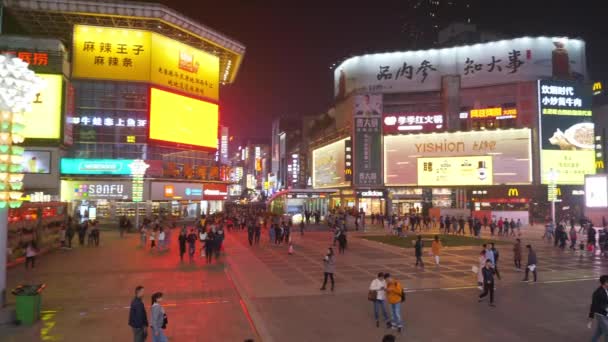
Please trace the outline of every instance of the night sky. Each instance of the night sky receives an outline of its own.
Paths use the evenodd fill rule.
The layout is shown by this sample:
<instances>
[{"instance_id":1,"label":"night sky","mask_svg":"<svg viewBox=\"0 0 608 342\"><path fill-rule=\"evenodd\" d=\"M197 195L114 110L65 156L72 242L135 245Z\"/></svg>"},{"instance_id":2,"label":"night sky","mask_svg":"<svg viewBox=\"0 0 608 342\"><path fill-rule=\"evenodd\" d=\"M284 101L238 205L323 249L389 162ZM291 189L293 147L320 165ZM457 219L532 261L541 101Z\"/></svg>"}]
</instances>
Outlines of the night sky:
<instances>
[{"instance_id":1,"label":"night sky","mask_svg":"<svg viewBox=\"0 0 608 342\"><path fill-rule=\"evenodd\" d=\"M408 10L407 1L350 1L334 0L322 2L308 1L297 6L294 1L213 1L165 0L164 4L244 44L247 51L235 84L221 88L222 122L230 127L231 133L239 138L252 137L269 137L272 118L282 115L298 116L324 113L331 105L333 94L333 73L330 69L332 64L346 57L364 53L403 50L405 35L399 31L405 14ZM539 35L580 37L586 40L589 71L593 79L608 79L608 69L606 65L607 37L606 21L599 6L604 1L584 0L572 1L516 0L506 1L484 0L475 11L473 18L480 28L490 29L510 36Z\"/></svg>"}]
</instances>

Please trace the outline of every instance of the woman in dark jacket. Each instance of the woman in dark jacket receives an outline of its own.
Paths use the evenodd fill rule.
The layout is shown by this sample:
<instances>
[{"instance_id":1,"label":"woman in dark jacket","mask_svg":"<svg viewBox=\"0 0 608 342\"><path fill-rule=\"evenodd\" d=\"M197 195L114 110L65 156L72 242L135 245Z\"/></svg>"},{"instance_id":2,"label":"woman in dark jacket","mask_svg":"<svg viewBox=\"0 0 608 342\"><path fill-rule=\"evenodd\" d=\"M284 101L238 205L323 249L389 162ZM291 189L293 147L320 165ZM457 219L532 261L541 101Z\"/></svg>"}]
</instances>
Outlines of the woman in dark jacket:
<instances>
[{"instance_id":1,"label":"woman in dark jacket","mask_svg":"<svg viewBox=\"0 0 608 342\"><path fill-rule=\"evenodd\" d=\"M180 261L183 262L183 257L186 251L186 245L187 239L186 230L185 226L180 233L179 238L178 236L179 245Z\"/></svg>"}]
</instances>

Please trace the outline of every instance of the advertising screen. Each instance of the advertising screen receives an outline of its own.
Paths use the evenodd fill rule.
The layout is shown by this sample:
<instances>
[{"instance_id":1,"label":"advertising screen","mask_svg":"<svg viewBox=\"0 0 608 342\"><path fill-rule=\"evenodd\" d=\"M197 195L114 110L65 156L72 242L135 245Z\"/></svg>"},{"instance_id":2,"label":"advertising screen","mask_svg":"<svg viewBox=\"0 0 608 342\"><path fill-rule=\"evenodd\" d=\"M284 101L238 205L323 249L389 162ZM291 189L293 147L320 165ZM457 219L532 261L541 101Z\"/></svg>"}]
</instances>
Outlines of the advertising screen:
<instances>
[{"instance_id":1,"label":"advertising screen","mask_svg":"<svg viewBox=\"0 0 608 342\"><path fill-rule=\"evenodd\" d=\"M417 164L418 186L448 186L471 185L492 185L493 172L491 156L472 156L468 157L450 157L428 158L417 158Z\"/></svg>"},{"instance_id":2,"label":"advertising screen","mask_svg":"<svg viewBox=\"0 0 608 342\"><path fill-rule=\"evenodd\" d=\"M336 67L334 73L335 97L343 97L352 93L372 92L377 93L396 93L430 91L441 91L442 77L449 75L457 76L462 88L467 88L551 78L572 79L586 79L585 42L579 39L571 39L560 37L524 37L514 39L438 49L369 54L349 58Z\"/></svg>"},{"instance_id":3,"label":"advertising screen","mask_svg":"<svg viewBox=\"0 0 608 342\"><path fill-rule=\"evenodd\" d=\"M32 111L25 114L25 127L23 134L26 139L59 139L61 135L61 110L63 94L63 75L37 74L44 81L44 85L41 91L36 96L32 104Z\"/></svg>"},{"instance_id":4,"label":"advertising screen","mask_svg":"<svg viewBox=\"0 0 608 342\"><path fill-rule=\"evenodd\" d=\"M313 164L313 173L312 178L313 184L313 188L326 188L346 186L350 185L350 182L347 182L345 178L345 139L343 139L317 149L313 150L313 156L312 160Z\"/></svg>"},{"instance_id":5,"label":"advertising screen","mask_svg":"<svg viewBox=\"0 0 608 342\"><path fill-rule=\"evenodd\" d=\"M150 110L149 139L154 141L174 143L215 150L217 145L219 110L219 105L199 100L154 88L151 88L150 101Z\"/></svg>"},{"instance_id":6,"label":"advertising screen","mask_svg":"<svg viewBox=\"0 0 608 342\"><path fill-rule=\"evenodd\" d=\"M151 187L151 200L171 200L175 199L196 200L201 200L203 197L203 184L197 183L178 183L156 182L152 182Z\"/></svg>"},{"instance_id":7,"label":"advertising screen","mask_svg":"<svg viewBox=\"0 0 608 342\"><path fill-rule=\"evenodd\" d=\"M217 100L219 87L219 58L215 56L153 32L133 29L99 27L82 25L75 25L73 41L73 78L86 78L149 82L193 95Z\"/></svg>"},{"instance_id":8,"label":"advertising screen","mask_svg":"<svg viewBox=\"0 0 608 342\"><path fill-rule=\"evenodd\" d=\"M586 206L590 208L608 208L608 175L596 175L594 176L589 176L585 178L585 186Z\"/></svg>"},{"instance_id":9,"label":"advertising screen","mask_svg":"<svg viewBox=\"0 0 608 342\"><path fill-rule=\"evenodd\" d=\"M541 181L544 185L549 183L548 176L553 169L557 176L557 184L570 185L584 185L584 177L588 174L595 174L595 164L594 125L592 121L592 101L591 88L582 84L570 81L541 80L538 84L538 96L540 124L541 172Z\"/></svg>"},{"instance_id":10,"label":"advertising screen","mask_svg":"<svg viewBox=\"0 0 608 342\"><path fill-rule=\"evenodd\" d=\"M82 159L62 158L60 162L60 173L70 175L131 175L131 170L129 166L135 160L127 159Z\"/></svg>"},{"instance_id":11,"label":"advertising screen","mask_svg":"<svg viewBox=\"0 0 608 342\"><path fill-rule=\"evenodd\" d=\"M51 173L51 152L49 151L25 150L23 154L23 160L22 165L24 173L47 174Z\"/></svg>"},{"instance_id":12,"label":"advertising screen","mask_svg":"<svg viewBox=\"0 0 608 342\"><path fill-rule=\"evenodd\" d=\"M486 163L488 177L482 182L471 179L471 183L461 183L455 185L506 184L530 184L532 180L531 164L531 130L526 128L490 131L404 135L388 135L384 137L384 145L385 181L387 185L395 186L402 185L419 185L418 182L428 178L423 178L418 174L420 165L417 159L434 159L438 161L442 160L446 157L465 157L469 158L484 157L491 157L490 163ZM481 160L475 159L477 165Z\"/></svg>"}]
</instances>

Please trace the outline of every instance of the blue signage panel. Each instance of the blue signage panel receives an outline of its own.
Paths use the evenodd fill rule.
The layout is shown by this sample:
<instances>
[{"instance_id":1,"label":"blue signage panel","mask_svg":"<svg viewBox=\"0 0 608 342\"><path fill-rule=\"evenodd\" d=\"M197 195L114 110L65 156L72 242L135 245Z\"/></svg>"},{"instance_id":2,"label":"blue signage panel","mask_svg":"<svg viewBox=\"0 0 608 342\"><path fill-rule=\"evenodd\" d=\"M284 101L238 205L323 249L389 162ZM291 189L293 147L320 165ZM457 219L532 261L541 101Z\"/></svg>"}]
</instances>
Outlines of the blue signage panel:
<instances>
[{"instance_id":1,"label":"blue signage panel","mask_svg":"<svg viewBox=\"0 0 608 342\"><path fill-rule=\"evenodd\" d=\"M130 175L131 173L129 166L134 160L128 159L83 159L61 158L60 169L61 174L74 175Z\"/></svg>"}]
</instances>

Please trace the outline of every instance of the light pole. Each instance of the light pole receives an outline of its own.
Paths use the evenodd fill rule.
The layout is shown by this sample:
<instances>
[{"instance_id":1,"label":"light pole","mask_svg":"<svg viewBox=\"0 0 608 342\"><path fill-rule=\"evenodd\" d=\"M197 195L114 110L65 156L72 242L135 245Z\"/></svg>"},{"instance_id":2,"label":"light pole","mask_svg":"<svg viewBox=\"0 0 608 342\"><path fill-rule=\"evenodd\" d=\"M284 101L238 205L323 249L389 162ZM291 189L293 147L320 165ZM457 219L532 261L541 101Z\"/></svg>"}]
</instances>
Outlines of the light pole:
<instances>
[{"instance_id":1,"label":"light pole","mask_svg":"<svg viewBox=\"0 0 608 342\"><path fill-rule=\"evenodd\" d=\"M557 183L559 174L555 169L550 169L550 170L547 176L549 182L548 189L548 199L551 203L551 217L553 226L556 227L557 225L556 220L555 203L557 199Z\"/></svg>"},{"instance_id":2,"label":"light pole","mask_svg":"<svg viewBox=\"0 0 608 342\"><path fill-rule=\"evenodd\" d=\"M6 275L7 253L8 215L9 208L20 208L23 186L22 164L24 148L16 145L24 142L23 130L25 126L24 113L31 110L31 105L41 87L41 79L36 76L34 72L28 69L28 64L20 59L0 55L0 308L4 307L6 300Z\"/></svg>"}]
</instances>

